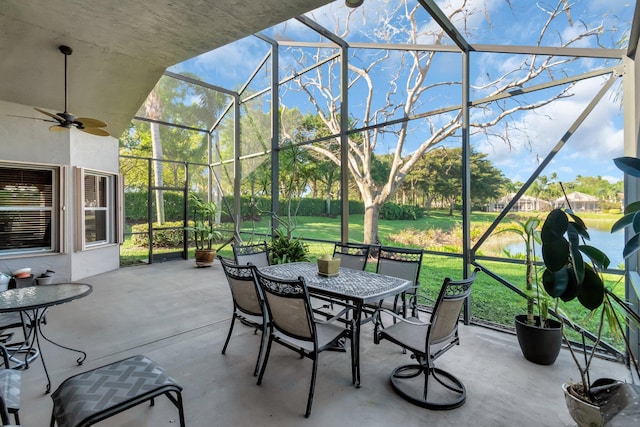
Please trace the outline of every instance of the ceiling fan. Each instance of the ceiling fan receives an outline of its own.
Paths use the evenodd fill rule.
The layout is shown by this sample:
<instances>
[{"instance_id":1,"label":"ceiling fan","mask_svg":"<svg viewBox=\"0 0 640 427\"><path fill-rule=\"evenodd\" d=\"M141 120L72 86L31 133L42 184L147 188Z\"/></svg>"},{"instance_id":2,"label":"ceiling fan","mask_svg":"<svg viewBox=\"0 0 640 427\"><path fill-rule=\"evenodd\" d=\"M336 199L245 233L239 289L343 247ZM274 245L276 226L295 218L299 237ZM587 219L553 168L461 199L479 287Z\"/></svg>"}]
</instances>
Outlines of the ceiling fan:
<instances>
[{"instance_id":1,"label":"ceiling fan","mask_svg":"<svg viewBox=\"0 0 640 427\"><path fill-rule=\"evenodd\" d=\"M67 57L72 54L72 48L63 45L58 48L64 56L64 76L65 98L64 112L55 114L39 108L34 108L39 112L48 116L54 120L42 120L57 123L49 128L52 131L62 131L74 127L84 132L95 135L102 136L109 136L110 134L104 128L108 125L103 121L92 118L79 118L68 112L67 68Z\"/></svg>"}]
</instances>

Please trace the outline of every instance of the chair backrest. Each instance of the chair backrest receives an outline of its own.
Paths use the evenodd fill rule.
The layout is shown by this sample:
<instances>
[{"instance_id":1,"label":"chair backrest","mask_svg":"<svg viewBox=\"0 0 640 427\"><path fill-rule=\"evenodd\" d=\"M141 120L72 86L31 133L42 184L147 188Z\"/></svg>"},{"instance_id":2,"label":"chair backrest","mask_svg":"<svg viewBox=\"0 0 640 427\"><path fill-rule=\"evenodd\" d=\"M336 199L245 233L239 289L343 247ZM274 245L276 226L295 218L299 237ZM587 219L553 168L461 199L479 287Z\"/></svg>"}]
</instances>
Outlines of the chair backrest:
<instances>
[{"instance_id":1,"label":"chair backrest","mask_svg":"<svg viewBox=\"0 0 640 427\"><path fill-rule=\"evenodd\" d=\"M256 269L256 278L264 297L272 328L289 337L305 341L316 342L316 328L313 318L312 308L307 288L303 278L293 279L281 279L265 275Z\"/></svg>"},{"instance_id":2,"label":"chair backrest","mask_svg":"<svg viewBox=\"0 0 640 427\"><path fill-rule=\"evenodd\" d=\"M250 315L263 316L264 307L262 295L256 282L254 272L257 268L252 265L237 265L226 259L221 256L218 256L224 272L227 278L235 307L239 310Z\"/></svg>"},{"instance_id":3,"label":"chair backrest","mask_svg":"<svg viewBox=\"0 0 640 427\"><path fill-rule=\"evenodd\" d=\"M377 273L401 278L412 281L415 287L419 286L419 276L424 250L422 249L398 248L383 246L379 248L377 269Z\"/></svg>"},{"instance_id":4,"label":"chair backrest","mask_svg":"<svg viewBox=\"0 0 640 427\"><path fill-rule=\"evenodd\" d=\"M264 267L270 265L267 244L264 242L254 244L244 245L232 245L235 261L239 265L245 265L250 263L258 267Z\"/></svg>"},{"instance_id":5,"label":"chair backrest","mask_svg":"<svg viewBox=\"0 0 640 427\"><path fill-rule=\"evenodd\" d=\"M343 267L358 270L365 270L370 251L370 245L350 243L345 244L335 243L333 257L341 259L340 265Z\"/></svg>"},{"instance_id":6,"label":"chair backrest","mask_svg":"<svg viewBox=\"0 0 640 427\"><path fill-rule=\"evenodd\" d=\"M465 302L471 291L471 286L475 280L479 270L477 267L473 273L466 279L454 281L449 278L445 279L437 299L431 316L429 329L427 335L427 350L430 344L436 344L448 340L457 335L457 330L459 318Z\"/></svg>"}]
</instances>

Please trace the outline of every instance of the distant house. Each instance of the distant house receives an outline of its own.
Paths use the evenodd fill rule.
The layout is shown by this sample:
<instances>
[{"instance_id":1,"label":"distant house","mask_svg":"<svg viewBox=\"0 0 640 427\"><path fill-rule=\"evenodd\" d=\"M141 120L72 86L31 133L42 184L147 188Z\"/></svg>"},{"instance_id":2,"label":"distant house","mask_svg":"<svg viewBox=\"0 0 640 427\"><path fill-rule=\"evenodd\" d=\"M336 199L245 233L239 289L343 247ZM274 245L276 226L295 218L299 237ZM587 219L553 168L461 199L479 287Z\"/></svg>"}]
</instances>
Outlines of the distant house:
<instances>
[{"instance_id":1,"label":"distant house","mask_svg":"<svg viewBox=\"0 0 640 427\"><path fill-rule=\"evenodd\" d=\"M542 211L550 211L552 208L552 204L545 200L525 195L522 195L515 203L512 208L512 211L517 212ZM502 211L513 199L516 193L511 193L495 201L492 207L494 211Z\"/></svg>"},{"instance_id":2,"label":"distant house","mask_svg":"<svg viewBox=\"0 0 640 427\"><path fill-rule=\"evenodd\" d=\"M575 211L598 211L600 202L598 198L584 193L578 192L573 192L569 194L568 193L567 198L571 207ZM567 208L567 202L563 196L555 200L554 205L557 208Z\"/></svg>"}]
</instances>

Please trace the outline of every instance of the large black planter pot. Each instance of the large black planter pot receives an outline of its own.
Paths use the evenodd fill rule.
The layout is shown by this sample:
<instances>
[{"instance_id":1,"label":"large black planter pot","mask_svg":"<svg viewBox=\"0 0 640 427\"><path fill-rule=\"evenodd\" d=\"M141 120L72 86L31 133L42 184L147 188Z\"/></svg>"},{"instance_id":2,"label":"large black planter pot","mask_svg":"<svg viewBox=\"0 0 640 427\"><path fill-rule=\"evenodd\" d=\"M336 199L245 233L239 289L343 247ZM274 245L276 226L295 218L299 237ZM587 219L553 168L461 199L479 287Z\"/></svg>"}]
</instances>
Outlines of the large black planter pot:
<instances>
[{"instance_id":1,"label":"large black planter pot","mask_svg":"<svg viewBox=\"0 0 640 427\"><path fill-rule=\"evenodd\" d=\"M548 320L551 327L547 328L540 328L539 316L535 316L535 325L527 325L527 318L526 314L515 316L516 333L521 350L525 358L534 363L544 365L550 365L554 363L559 353L562 343L562 327L561 323L553 319Z\"/></svg>"}]
</instances>

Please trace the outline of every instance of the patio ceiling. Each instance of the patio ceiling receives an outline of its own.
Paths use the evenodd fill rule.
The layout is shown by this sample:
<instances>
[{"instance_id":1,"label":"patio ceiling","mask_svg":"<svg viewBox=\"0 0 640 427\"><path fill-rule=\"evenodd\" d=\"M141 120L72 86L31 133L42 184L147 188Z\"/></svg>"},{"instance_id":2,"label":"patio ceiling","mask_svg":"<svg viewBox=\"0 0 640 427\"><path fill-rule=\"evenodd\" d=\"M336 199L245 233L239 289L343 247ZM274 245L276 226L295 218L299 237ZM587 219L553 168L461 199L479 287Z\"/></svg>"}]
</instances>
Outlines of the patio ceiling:
<instances>
[{"instance_id":1,"label":"patio ceiling","mask_svg":"<svg viewBox=\"0 0 640 427\"><path fill-rule=\"evenodd\" d=\"M167 67L326 4L330 0L191 0L178 2L167 0L29 0L5 0L0 5L0 26L2 33L0 44L0 100L35 106L57 112L62 111L64 106L64 59L57 46L65 44L73 48L74 52L69 59L69 111L77 115L99 118L109 123L108 130L116 137L124 130L139 107ZM35 111L33 117L40 117Z\"/></svg>"}]
</instances>

